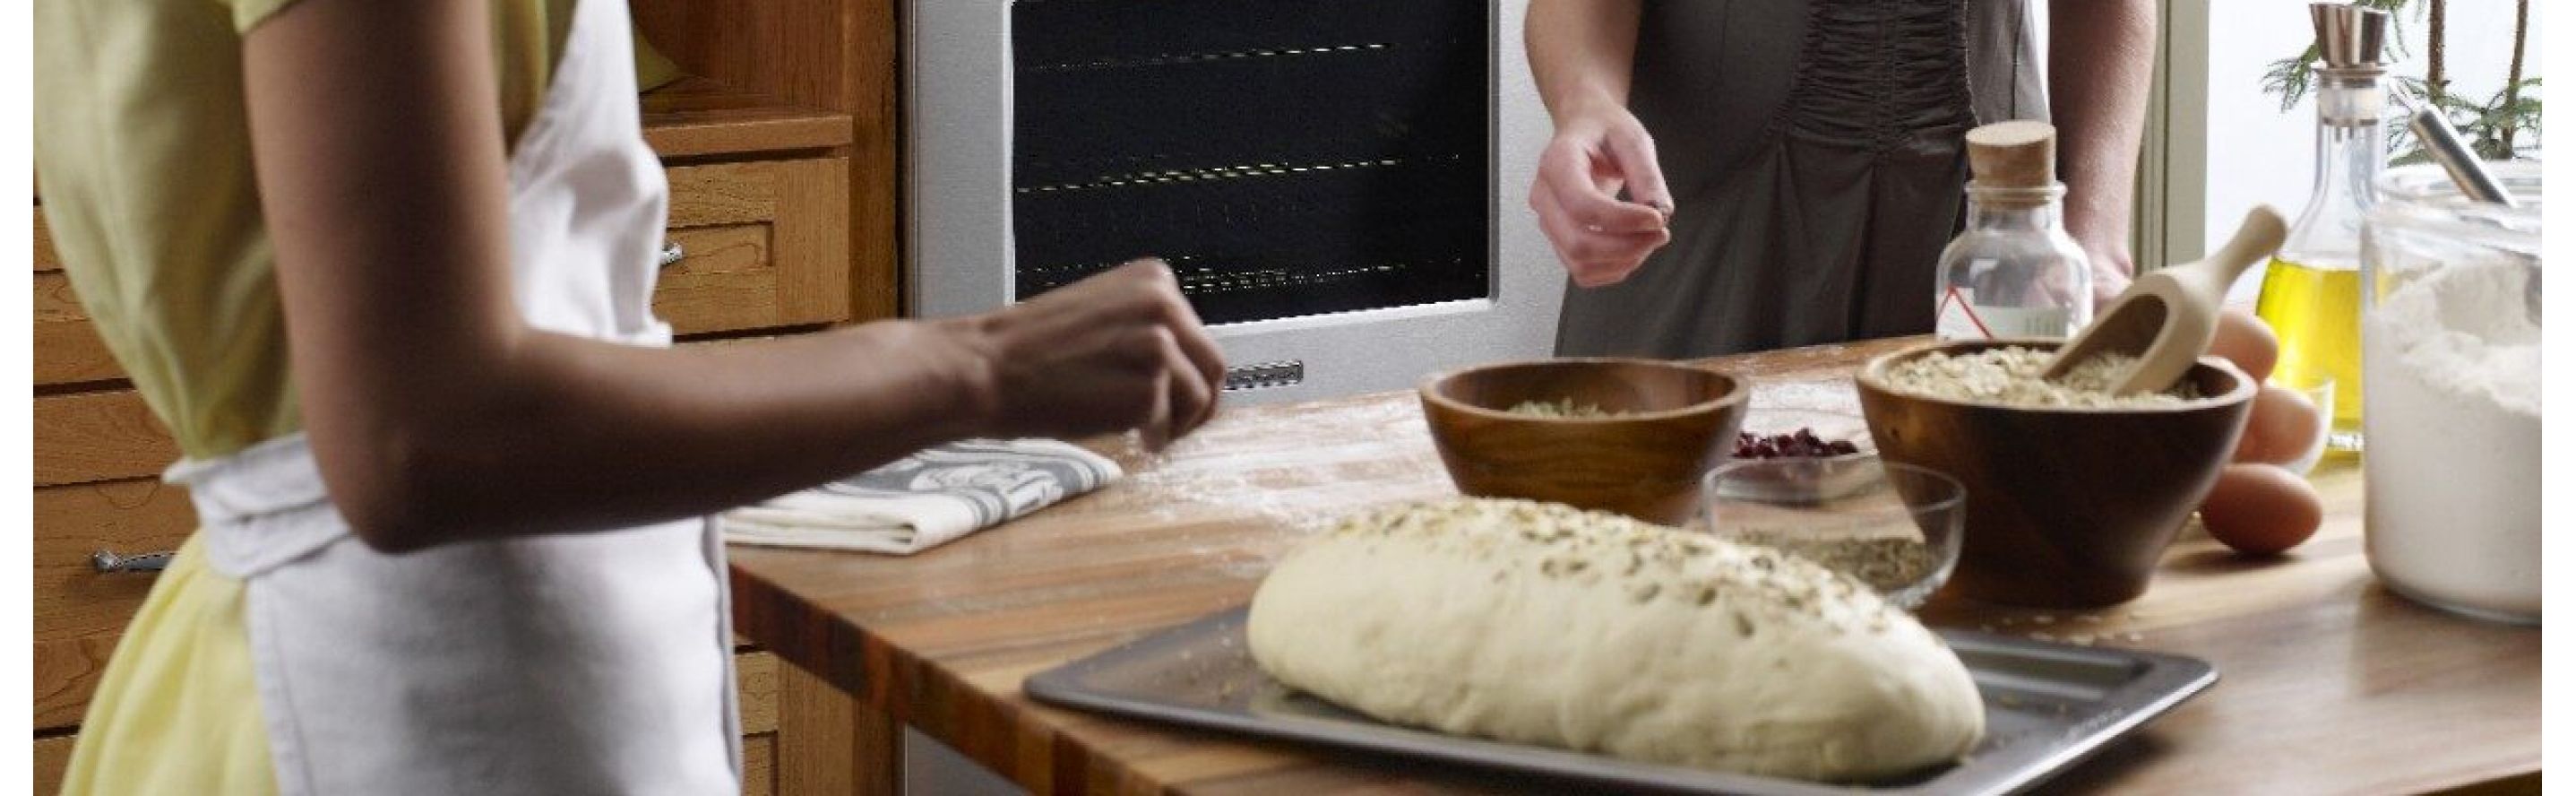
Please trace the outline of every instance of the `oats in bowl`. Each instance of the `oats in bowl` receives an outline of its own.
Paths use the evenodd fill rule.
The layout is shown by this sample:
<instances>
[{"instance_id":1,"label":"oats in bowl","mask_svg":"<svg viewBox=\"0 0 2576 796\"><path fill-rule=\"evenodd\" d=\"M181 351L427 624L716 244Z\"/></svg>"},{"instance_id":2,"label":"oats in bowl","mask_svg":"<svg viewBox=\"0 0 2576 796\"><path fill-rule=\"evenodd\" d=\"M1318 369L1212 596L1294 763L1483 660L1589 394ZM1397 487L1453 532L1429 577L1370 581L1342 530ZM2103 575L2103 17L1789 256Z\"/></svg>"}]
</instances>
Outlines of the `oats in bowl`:
<instances>
[{"instance_id":1,"label":"oats in bowl","mask_svg":"<svg viewBox=\"0 0 2576 796\"><path fill-rule=\"evenodd\" d=\"M1884 381L1891 390L1939 399L2016 407L2137 408L2177 406L2199 400L2202 396L2189 380L2165 392L2114 395L2109 388L2137 363L2135 356L2103 355L2080 363L2059 381L2042 378L2056 352L2009 345L1957 355L1938 351L1892 364L1885 372Z\"/></svg>"}]
</instances>

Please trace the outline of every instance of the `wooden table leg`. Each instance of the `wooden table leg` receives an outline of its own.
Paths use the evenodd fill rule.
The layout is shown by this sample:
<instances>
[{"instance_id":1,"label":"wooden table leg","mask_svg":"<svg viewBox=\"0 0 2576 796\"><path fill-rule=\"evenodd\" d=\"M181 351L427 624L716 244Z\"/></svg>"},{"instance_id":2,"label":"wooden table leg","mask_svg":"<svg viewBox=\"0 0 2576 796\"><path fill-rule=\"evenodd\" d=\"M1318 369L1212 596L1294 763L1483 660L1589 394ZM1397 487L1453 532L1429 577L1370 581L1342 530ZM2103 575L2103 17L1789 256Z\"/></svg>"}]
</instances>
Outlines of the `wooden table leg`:
<instances>
[{"instance_id":1,"label":"wooden table leg","mask_svg":"<svg viewBox=\"0 0 2576 796\"><path fill-rule=\"evenodd\" d=\"M779 796L901 796L902 791L901 725L889 714L860 702L826 682L794 666L781 666L777 778Z\"/></svg>"}]
</instances>

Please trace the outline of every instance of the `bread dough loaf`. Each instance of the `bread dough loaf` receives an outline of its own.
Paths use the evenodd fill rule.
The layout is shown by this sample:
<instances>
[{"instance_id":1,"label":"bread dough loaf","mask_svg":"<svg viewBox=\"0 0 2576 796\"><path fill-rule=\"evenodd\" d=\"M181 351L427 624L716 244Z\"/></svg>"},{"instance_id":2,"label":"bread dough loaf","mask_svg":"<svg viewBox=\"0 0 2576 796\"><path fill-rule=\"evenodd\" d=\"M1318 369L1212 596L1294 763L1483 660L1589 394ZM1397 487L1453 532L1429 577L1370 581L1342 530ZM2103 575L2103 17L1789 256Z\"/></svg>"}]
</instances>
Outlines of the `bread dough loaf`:
<instances>
[{"instance_id":1,"label":"bread dough loaf","mask_svg":"<svg viewBox=\"0 0 2576 796\"><path fill-rule=\"evenodd\" d=\"M1286 555L1257 590L1248 621L1249 650L1266 672L1283 683L1384 721L1512 741L1591 751L1637 761L1826 781L1880 778L1954 760L1971 750L1984 730L1983 704L1964 666L1937 636L1857 582L1798 558L1612 515L1528 501L1461 499L1377 509L1346 520Z\"/></svg>"}]
</instances>

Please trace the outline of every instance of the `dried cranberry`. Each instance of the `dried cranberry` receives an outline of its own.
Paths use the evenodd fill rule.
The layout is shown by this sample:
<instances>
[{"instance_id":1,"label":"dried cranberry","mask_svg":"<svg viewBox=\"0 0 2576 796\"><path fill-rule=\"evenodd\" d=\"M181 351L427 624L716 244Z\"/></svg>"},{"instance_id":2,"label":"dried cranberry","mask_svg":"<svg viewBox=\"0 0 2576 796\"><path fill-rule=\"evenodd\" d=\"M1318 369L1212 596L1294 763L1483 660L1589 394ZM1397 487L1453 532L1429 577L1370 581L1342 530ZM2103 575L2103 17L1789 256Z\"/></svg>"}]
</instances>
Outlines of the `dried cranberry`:
<instances>
[{"instance_id":1,"label":"dried cranberry","mask_svg":"<svg viewBox=\"0 0 2576 796\"><path fill-rule=\"evenodd\" d=\"M1739 432L1734 449L1735 458L1760 459L1792 457L1825 457L1858 453L1857 446L1848 440L1825 440L1819 437L1809 428L1803 427L1791 433L1762 436L1747 432Z\"/></svg>"}]
</instances>

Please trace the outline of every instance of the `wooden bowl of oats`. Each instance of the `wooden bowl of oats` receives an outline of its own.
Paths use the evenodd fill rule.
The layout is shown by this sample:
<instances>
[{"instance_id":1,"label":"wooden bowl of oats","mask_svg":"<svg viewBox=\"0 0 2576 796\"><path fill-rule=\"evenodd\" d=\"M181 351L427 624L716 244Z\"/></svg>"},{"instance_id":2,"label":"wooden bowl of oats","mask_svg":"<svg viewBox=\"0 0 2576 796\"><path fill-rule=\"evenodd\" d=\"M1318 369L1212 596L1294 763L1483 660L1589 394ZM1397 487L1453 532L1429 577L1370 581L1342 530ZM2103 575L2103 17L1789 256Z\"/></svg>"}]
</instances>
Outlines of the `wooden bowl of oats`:
<instances>
[{"instance_id":1,"label":"wooden bowl of oats","mask_svg":"<svg viewBox=\"0 0 2576 796\"><path fill-rule=\"evenodd\" d=\"M2055 385L2036 379L2061 341L2020 339L1929 344L1878 357L1854 376L1865 418L1883 459L1947 473L1965 486L1967 514L1961 556L1947 590L1982 602L2063 609L2124 603L2145 591L2158 561L2230 459L2259 385L2233 365L2213 356L2199 359L2175 393L2114 398L2093 387L2116 375L2116 363Z\"/></svg>"},{"instance_id":2,"label":"wooden bowl of oats","mask_svg":"<svg viewBox=\"0 0 2576 796\"><path fill-rule=\"evenodd\" d=\"M1700 475L1728 458L1747 409L1750 382L1706 365L1638 359L1553 359L1490 365L1430 376L1420 383L1419 396L1435 445L1453 482L1464 495L1553 501L1674 526L1686 522L1696 508Z\"/></svg>"}]
</instances>

